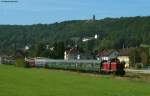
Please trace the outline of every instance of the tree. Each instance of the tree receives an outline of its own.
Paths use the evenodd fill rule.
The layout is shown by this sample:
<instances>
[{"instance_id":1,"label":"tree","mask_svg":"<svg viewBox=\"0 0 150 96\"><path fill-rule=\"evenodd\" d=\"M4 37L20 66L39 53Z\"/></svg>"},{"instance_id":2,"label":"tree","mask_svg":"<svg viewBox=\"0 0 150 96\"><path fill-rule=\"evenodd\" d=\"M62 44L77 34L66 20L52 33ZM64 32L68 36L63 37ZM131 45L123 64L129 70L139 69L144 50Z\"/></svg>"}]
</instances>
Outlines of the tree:
<instances>
[{"instance_id":1,"label":"tree","mask_svg":"<svg viewBox=\"0 0 150 96\"><path fill-rule=\"evenodd\" d=\"M35 48L37 48L36 51L36 56L38 57L42 57L46 54L44 54L46 49L45 46L45 44L43 43L38 43L37 47Z\"/></svg>"},{"instance_id":2,"label":"tree","mask_svg":"<svg viewBox=\"0 0 150 96\"><path fill-rule=\"evenodd\" d=\"M18 67L25 67L25 51L20 49L16 51L15 56L15 61L16 59L15 65Z\"/></svg>"},{"instance_id":3,"label":"tree","mask_svg":"<svg viewBox=\"0 0 150 96\"><path fill-rule=\"evenodd\" d=\"M142 63L141 62L140 50L137 48L133 50L130 54L130 67L136 67L137 62L138 63Z\"/></svg>"},{"instance_id":4,"label":"tree","mask_svg":"<svg viewBox=\"0 0 150 96\"><path fill-rule=\"evenodd\" d=\"M55 59L64 59L64 53L65 49L64 42L57 42L55 43L54 44L54 53L55 57L54 55Z\"/></svg>"}]
</instances>

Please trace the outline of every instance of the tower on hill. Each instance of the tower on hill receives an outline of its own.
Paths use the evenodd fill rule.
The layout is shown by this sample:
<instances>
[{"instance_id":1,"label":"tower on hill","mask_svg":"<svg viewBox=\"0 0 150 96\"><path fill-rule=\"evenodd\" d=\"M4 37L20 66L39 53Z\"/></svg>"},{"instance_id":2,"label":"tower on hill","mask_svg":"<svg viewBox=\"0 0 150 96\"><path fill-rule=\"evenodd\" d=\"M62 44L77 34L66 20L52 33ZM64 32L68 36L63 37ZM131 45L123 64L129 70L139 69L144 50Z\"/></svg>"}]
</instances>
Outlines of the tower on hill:
<instances>
[{"instance_id":1,"label":"tower on hill","mask_svg":"<svg viewBox=\"0 0 150 96\"><path fill-rule=\"evenodd\" d=\"M96 19L96 16L94 14L93 16L93 21L97 20Z\"/></svg>"}]
</instances>

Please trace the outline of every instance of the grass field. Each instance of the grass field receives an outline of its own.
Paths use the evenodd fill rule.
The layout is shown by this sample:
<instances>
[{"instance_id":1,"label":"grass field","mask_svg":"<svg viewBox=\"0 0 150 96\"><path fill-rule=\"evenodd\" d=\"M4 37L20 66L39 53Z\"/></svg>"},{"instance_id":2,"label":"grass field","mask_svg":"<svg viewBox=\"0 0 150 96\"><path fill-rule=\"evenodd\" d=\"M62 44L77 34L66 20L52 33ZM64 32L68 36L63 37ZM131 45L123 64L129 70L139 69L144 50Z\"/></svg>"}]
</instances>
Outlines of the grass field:
<instances>
[{"instance_id":1,"label":"grass field","mask_svg":"<svg viewBox=\"0 0 150 96\"><path fill-rule=\"evenodd\" d=\"M12 66L0 65L0 96L150 96L150 83L143 82L141 81L122 79L123 78L117 79L113 77L105 76L97 76L86 74L82 74L74 72L60 71L44 69L31 69L17 68Z\"/></svg>"}]
</instances>

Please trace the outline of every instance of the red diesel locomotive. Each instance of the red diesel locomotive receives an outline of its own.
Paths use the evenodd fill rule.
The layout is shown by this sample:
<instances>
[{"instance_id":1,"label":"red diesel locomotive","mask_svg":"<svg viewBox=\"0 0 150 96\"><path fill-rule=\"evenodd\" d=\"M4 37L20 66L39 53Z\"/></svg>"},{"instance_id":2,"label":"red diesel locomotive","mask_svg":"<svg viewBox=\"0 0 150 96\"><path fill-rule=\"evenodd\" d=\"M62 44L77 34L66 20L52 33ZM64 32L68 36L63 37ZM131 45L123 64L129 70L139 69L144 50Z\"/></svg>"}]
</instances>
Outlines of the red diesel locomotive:
<instances>
[{"instance_id":1,"label":"red diesel locomotive","mask_svg":"<svg viewBox=\"0 0 150 96\"><path fill-rule=\"evenodd\" d=\"M102 61L101 64L101 72L104 74L109 74L113 73L117 75L124 75L125 73L125 62L120 62L120 60L118 59L113 59L109 61Z\"/></svg>"}]
</instances>

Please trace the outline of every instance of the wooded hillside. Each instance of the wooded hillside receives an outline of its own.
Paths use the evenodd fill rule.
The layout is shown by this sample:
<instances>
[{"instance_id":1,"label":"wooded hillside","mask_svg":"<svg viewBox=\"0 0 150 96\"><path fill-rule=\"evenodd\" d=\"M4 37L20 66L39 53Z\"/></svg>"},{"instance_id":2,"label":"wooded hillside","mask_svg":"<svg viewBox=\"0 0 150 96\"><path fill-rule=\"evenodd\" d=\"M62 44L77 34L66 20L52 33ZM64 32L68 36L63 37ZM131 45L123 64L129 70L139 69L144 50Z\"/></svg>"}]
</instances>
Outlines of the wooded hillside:
<instances>
[{"instance_id":1,"label":"wooded hillside","mask_svg":"<svg viewBox=\"0 0 150 96\"><path fill-rule=\"evenodd\" d=\"M56 41L66 41L70 40L74 41L78 41L78 44L88 50L93 50L112 49L116 49L124 47L137 47L141 44L150 44L150 17L124 17L120 18L107 18L100 20L93 21L91 20L83 20L67 21L59 23L50 24L46 24L26 25L0 25L0 53L12 53L17 49L22 48L26 45L30 46L31 49L36 49L37 44L41 42L53 43ZM98 34L99 36L98 40L93 40L83 44L81 41L81 38L95 36L93 35ZM68 44L70 43L65 43Z\"/></svg>"}]
</instances>

